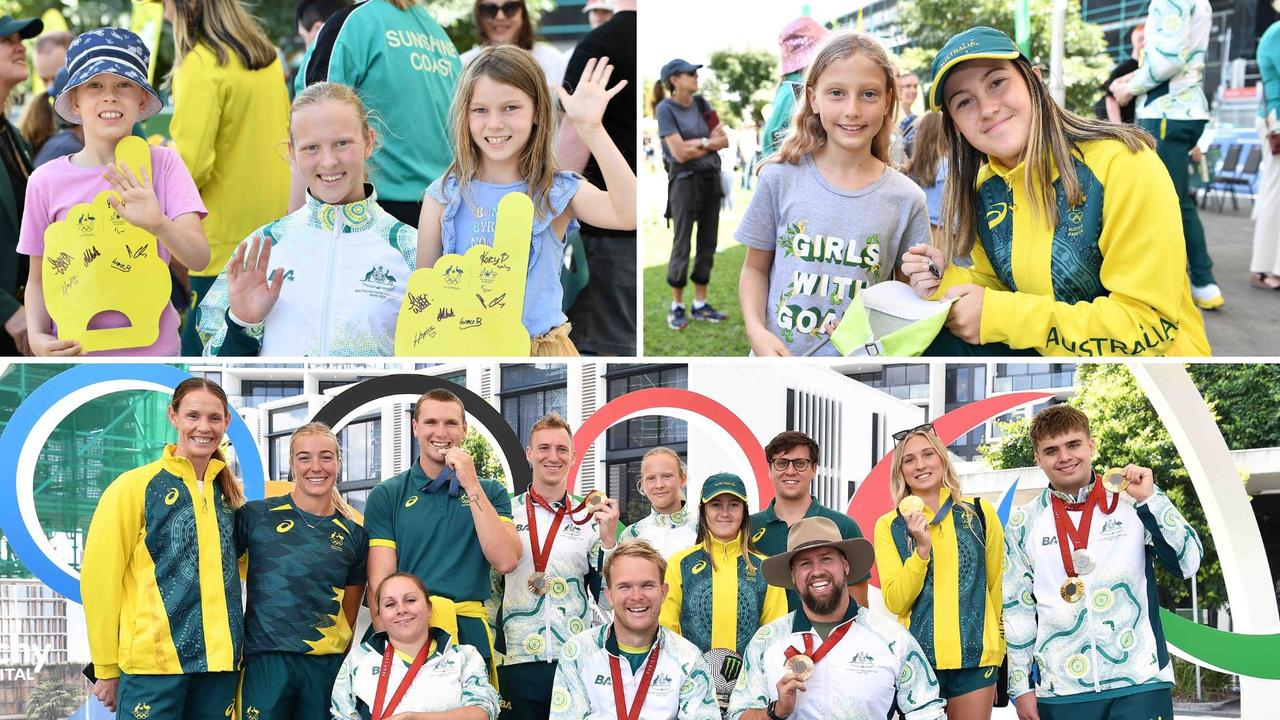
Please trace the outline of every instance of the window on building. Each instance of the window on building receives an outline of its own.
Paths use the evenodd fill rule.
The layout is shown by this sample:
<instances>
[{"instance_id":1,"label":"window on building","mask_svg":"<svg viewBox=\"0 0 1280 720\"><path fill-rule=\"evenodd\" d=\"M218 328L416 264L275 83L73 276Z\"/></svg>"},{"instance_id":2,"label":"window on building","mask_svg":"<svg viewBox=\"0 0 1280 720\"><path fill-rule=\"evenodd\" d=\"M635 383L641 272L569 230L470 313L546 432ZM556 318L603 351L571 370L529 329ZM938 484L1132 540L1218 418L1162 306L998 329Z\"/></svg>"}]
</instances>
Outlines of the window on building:
<instances>
[{"instance_id":1,"label":"window on building","mask_svg":"<svg viewBox=\"0 0 1280 720\"><path fill-rule=\"evenodd\" d=\"M241 383L241 393L246 407L256 407L270 400L293 397L303 392L303 383L299 381L275 381L245 380Z\"/></svg>"},{"instance_id":2,"label":"window on building","mask_svg":"<svg viewBox=\"0 0 1280 720\"><path fill-rule=\"evenodd\" d=\"M275 480L288 480L290 467L289 441L293 431L307 422L311 411L306 403L299 404L283 408L277 408L269 411L268 422L269 465L268 478Z\"/></svg>"},{"instance_id":3,"label":"window on building","mask_svg":"<svg viewBox=\"0 0 1280 720\"><path fill-rule=\"evenodd\" d=\"M987 369L986 365L950 365L946 367L945 413L986 397L987 393L986 385ZM978 448L986 439L986 428L985 423L966 433L950 445L951 451L961 458L973 459L979 456Z\"/></svg>"},{"instance_id":4,"label":"window on building","mask_svg":"<svg viewBox=\"0 0 1280 720\"><path fill-rule=\"evenodd\" d=\"M504 365L501 369L501 390L498 394L504 419L516 434L523 446L527 445L532 426L540 416L553 412L565 415L567 407L567 371L564 365L545 365L522 364L518 365Z\"/></svg>"},{"instance_id":5,"label":"window on building","mask_svg":"<svg viewBox=\"0 0 1280 720\"><path fill-rule=\"evenodd\" d=\"M339 432L339 440L342 451L342 477L350 483L378 482L381 476L381 417L369 417L351 422Z\"/></svg>"},{"instance_id":6,"label":"window on building","mask_svg":"<svg viewBox=\"0 0 1280 720\"><path fill-rule=\"evenodd\" d=\"M688 439L687 421L665 415L653 414L634 418L616 424L607 431L605 441L605 466L608 494L619 501L623 523L630 524L646 516L651 507L647 499L637 490L641 461L645 453L655 447L663 446L673 449L683 460L687 457ZM607 398L611 401L633 391L655 388L688 388L688 366L637 364L610 364L604 377L607 385Z\"/></svg>"},{"instance_id":7,"label":"window on building","mask_svg":"<svg viewBox=\"0 0 1280 720\"><path fill-rule=\"evenodd\" d=\"M929 396L929 366L925 364L904 364L902 365L888 365L879 370L851 373L848 377L867 386L882 390L896 398L906 400L926 400Z\"/></svg>"},{"instance_id":8,"label":"window on building","mask_svg":"<svg viewBox=\"0 0 1280 720\"><path fill-rule=\"evenodd\" d=\"M1075 366L1071 364L1023 364L996 364L993 386L993 392L1004 392L1046 389L1060 389L1073 387L1074 381Z\"/></svg>"}]
</instances>

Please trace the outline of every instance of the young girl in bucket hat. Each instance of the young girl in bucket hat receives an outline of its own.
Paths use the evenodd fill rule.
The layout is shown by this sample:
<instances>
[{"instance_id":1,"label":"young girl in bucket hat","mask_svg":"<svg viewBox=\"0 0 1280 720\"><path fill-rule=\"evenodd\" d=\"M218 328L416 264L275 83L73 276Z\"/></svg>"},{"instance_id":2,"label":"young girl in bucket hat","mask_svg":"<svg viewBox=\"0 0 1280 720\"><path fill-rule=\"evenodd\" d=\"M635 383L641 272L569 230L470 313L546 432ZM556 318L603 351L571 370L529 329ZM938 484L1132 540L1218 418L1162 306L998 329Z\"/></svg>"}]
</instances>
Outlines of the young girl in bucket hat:
<instances>
[{"instance_id":1,"label":"young girl in bucket hat","mask_svg":"<svg viewBox=\"0 0 1280 720\"><path fill-rule=\"evenodd\" d=\"M953 36L934 59L929 105L943 113L949 146L949 177L944 197L943 238L938 247L913 246L902 257L902 268L921 297L955 296L944 332L930 349L930 354L955 355L1030 353L1085 356L1166 355L1208 356L1210 349L1186 276L1186 254L1174 185L1154 149L1152 137L1139 129L1078 116L1055 104L1036 70L1007 35L990 27L975 27ZM969 255L973 268L961 267L952 261Z\"/></svg>"},{"instance_id":2,"label":"young girl in bucket hat","mask_svg":"<svg viewBox=\"0 0 1280 720\"><path fill-rule=\"evenodd\" d=\"M159 256L167 262L171 256L187 267L202 267L209 262L209 247L200 223L207 212L190 174L176 151L158 146L150 147L151 174L115 163L116 143L131 134L136 123L156 115L163 104L147 80L149 53L139 36L122 28L103 28L79 35L67 53L68 82L55 101L54 110L67 121L82 125L85 149L39 166L28 182L18 252L32 256L25 297L31 346L35 355L75 356L83 353L78 341L58 339L43 298L44 236L50 224L63 220L74 205L91 201L100 191L111 189L118 195L107 202L123 219L157 237ZM158 339L149 346L108 351L116 355L178 356L179 352L178 314L170 303L161 314ZM89 329L127 326L128 320L118 312L104 312L90 321Z\"/></svg>"}]
</instances>

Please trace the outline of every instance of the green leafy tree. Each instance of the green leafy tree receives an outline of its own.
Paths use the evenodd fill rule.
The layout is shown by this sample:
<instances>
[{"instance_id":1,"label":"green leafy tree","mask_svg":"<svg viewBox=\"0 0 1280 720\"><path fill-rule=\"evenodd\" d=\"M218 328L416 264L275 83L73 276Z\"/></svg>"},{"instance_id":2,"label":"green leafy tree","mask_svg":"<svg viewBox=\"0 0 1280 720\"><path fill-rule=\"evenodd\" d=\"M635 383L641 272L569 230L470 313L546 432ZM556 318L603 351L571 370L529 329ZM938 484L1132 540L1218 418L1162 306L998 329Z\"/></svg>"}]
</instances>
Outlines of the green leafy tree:
<instances>
[{"instance_id":1,"label":"green leafy tree","mask_svg":"<svg viewBox=\"0 0 1280 720\"><path fill-rule=\"evenodd\" d=\"M462 446L472 458L477 472L477 477L503 480L504 472L497 455L485 437L474 428L469 428L466 436L463 441Z\"/></svg>"},{"instance_id":2,"label":"green leafy tree","mask_svg":"<svg viewBox=\"0 0 1280 720\"><path fill-rule=\"evenodd\" d=\"M38 683L27 702L25 716L26 720L63 720L76 710L82 702L82 694L78 687L62 680L46 680Z\"/></svg>"},{"instance_id":3,"label":"green leafy tree","mask_svg":"<svg viewBox=\"0 0 1280 720\"><path fill-rule=\"evenodd\" d=\"M903 65L921 72L922 86L928 81L933 57L951 35L977 25L992 26L1014 36L1014 4L1005 0L917 0L898 4L900 29L914 44L900 55ZM1066 50L1065 75L1066 92L1065 107L1078 112L1089 113L1114 62L1107 54L1103 33L1100 26L1083 21L1080 0L1068 0L1064 37ZM1032 32L1030 61L1041 67L1047 81L1051 44L1053 0L1029 0Z\"/></svg>"},{"instance_id":4,"label":"green leafy tree","mask_svg":"<svg viewBox=\"0 0 1280 720\"><path fill-rule=\"evenodd\" d=\"M1104 468L1134 463L1152 468L1157 483L1199 533L1206 550L1198 575L1200 598L1204 606L1221 607L1227 600L1220 564L1204 515L1183 462L1161 420L1125 365L1085 365L1077 366L1076 386L1079 390L1070 402L1089 415L1092 435L1097 442L1096 468ZM1215 418L1230 449L1273 446L1280 444L1280 367L1272 365L1191 365L1188 370ZM1025 419L1000 424L1001 438L980 448L982 455L993 468L1002 469L1033 466L1035 460ZM1189 602L1190 584L1157 566L1158 583L1168 599L1181 605Z\"/></svg>"},{"instance_id":5,"label":"green leafy tree","mask_svg":"<svg viewBox=\"0 0 1280 720\"><path fill-rule=\"evenodd\" d=\"M723 99L725 119L737 125L746 117L751 117L761 123L760 109L771 100L770 94L777 83L778 61L774 53L761 50L741 51L722 50L711 53L710 67L724 88Z\"/></svg>"}]
</instances>

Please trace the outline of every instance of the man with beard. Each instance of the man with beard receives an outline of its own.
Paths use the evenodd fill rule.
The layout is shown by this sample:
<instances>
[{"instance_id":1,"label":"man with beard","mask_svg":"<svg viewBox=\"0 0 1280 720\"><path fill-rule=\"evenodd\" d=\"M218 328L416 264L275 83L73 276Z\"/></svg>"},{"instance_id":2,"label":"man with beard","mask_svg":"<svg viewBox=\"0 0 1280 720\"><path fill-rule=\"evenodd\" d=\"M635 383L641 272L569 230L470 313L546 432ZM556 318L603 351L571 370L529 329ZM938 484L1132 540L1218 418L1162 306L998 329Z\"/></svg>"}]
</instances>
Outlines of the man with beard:
<instances>
[{"instance_id":1,"label":"man with beard","mask_svg":"<svg viewBox=\"0 0 1280 720\"><path fill-rule=\"evenodd\" d=\"M1049 488L1012 514L1006 528L1003 585L1004 624L1008 648L1009 696L1014 699L1019 720L1173 717L1171 690L1175 676L1161 627L1153 557L1181 579L1193 577L1204 551L1194 529L1154 483L1152 470L1132 464L1096 475L1091 465L1097 445L1090 434L1088 417L1078 409L1062 403L1040 411L1028 428L1037 464L1049 479ZM1040 678L1033 692L1030 681L1033 660Z\"/></svg>"},{"instance_id":2,"label":"man with beard","mask_svg":"<svg viewBox=\"0 0 1280 720\"><path fill-rule=\"evenodd\" d=\"M874 561L873 545L863 538L845 539L832 521L819 516L798 520L789 530L786 552L766 559L763 570L768 583L799 591L802 607L760 628L744 653L744 668L729 702L727 720L830 720L834 718L885 718L895 709L907 720L938 720L946 717L937 679L914 637L892 617L863 608L845 592L846 577L866 575Z\"/></svg>"},{"instance_id":3,"label":"man with beard","mask_svg":"<svg viewBox=\"0 0 1280 720\"><path fill-rule=\"evenodd\" d=\"M605 561L603 571L608 599L614 610L614 622L576 634L564 645L556 672L551 704L551 720L572 720L625 718L635 720L720 720L720 712L710 680L710 671L698 648L677 634L659 625L660 608L669 588L663 581L667 563L649 543L639 540L621 542Z\"/></svg>"},{"instance_id":4,"label":"man with beard","mask_svg":"<svg viewBox=\"0 0 1280 720\"><path fill-rule=\"evenodd\" d=\"M851 517L824 506L811 493L811 488L818 469L819 447L813 439L801 432L788 431L776 435L765 447L765 454L769 461L769 475L776 495L767 508L751 516L752 538L758 552L771 556L783 552L787 546L789 528L801 518L824 517L833 522L844 539L863 538L860 528ZM848 574L850 590L854 599L863 607L867 607L869 574L869 565L867 571ZM789 610L800 608L800 597L794 589L787 589Z\"/></svg>"},{"instance_id":5,"label":"man with beard","mask_svg":"<svg viewBox=\"0 0 1280 720\"><path fill-rule=\"evenodd\" d=\"M505 576L500 609L497 616L498 651L503 653L504 660L498 674L503 693L501 720L545 720L549 714L554 676L563 641L590 626L591 605L587 590L599 596L599 574L604 558L616 545L618 517L617 501L595 491L582 501L566 493L566 479L575 459L572 431L563 418L553 413L538 419L532 426L526 454L532 468L532 482L528 491L513 498L513 516L523 552L515 570Z\"/></svg>"},{"instance_id":6,"label":"man with beard","mask_svg":"<svg viewBox=\"0 0 1280 720\"><path fill-rule=\"evenodd\" d=\"M454 393L444 389L433 389L422 395L413 408L412 431L419 445L419 461L406 471L372 488L366 506L365 529L369 537L368 577L370 598L384 578L398 571L410 572L420 578L433 593L434 624L448 626L449 609L456 617L458 642L473 645L492 669L493 645L483 601L491 595L490 567L502 574L515 570L522 550L512 519L510 498L503 483L478 478L472 457L460 446L468 432L463 403ZM374 630L382 630L375 612Z\"/></svg>"}]
</instances>

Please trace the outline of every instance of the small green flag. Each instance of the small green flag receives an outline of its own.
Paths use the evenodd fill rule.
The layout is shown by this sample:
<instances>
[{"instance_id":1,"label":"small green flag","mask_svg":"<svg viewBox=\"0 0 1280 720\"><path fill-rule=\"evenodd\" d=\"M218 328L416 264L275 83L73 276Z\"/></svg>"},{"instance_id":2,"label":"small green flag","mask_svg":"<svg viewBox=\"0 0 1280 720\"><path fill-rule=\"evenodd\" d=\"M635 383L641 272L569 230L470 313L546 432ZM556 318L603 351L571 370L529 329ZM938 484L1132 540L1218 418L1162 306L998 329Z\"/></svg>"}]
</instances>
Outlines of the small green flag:
<instances>
[{"instance_id":1,"label":"small green flag","mask_svg":"<svg viewBox=\"0 0 1280 720\"><path fill-rule=\"evenodd\" d=\"M1031 58L1031 25L1029 0L1017 0L1015 11L1015 40L1024 55L1029 59Z\"/></svg>"}]
</instances>

